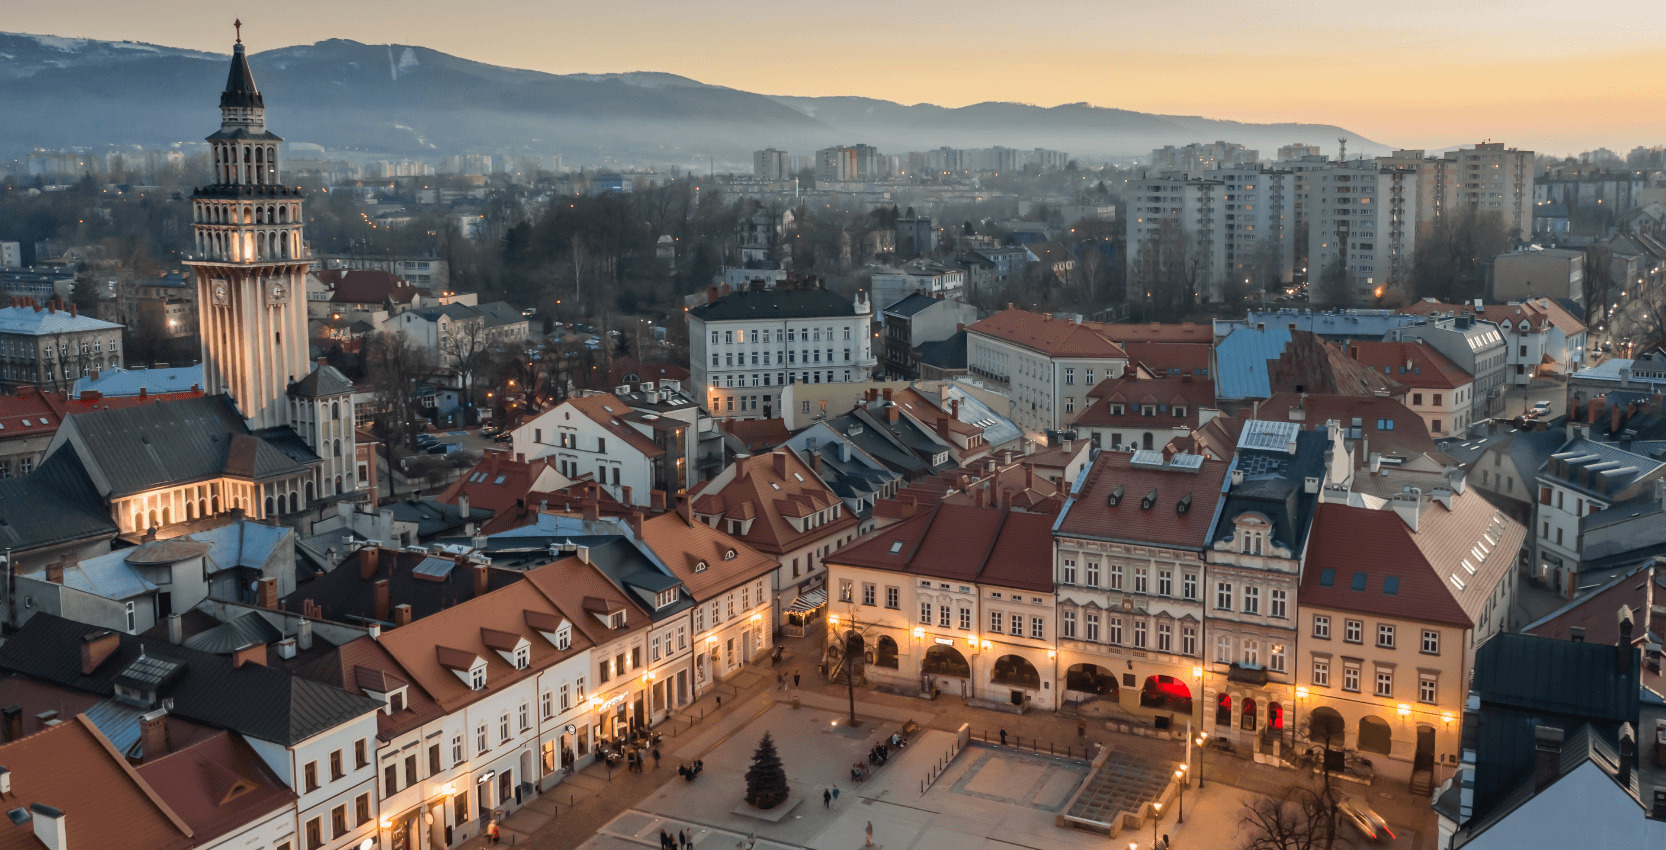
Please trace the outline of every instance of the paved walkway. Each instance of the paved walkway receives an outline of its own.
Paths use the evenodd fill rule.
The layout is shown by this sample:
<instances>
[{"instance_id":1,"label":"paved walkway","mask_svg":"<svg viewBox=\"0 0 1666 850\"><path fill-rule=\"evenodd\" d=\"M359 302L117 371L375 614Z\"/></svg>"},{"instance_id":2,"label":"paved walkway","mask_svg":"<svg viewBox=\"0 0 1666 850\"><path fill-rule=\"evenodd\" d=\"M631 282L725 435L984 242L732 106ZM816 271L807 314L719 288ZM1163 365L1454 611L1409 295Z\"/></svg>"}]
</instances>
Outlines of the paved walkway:
<instances>
[{"instance_id":1,"label":"paved walkway","mask_svg":"<svg viewBox=\"0 0 1666 850\"><path fill-rule=\"evenodd\" d=\"M1006 729L1011 750L1081 754L1085 742L1143 758L1178 763L1185 755L1184 743L1106 731L1092 724L1079 736L1076 719L1045 712L1017 715L966 706L958 699L927 700L857 689L856 710L865 725L853 734L845 720L850 699L845 688L816 680L817 636L787 640L788 658L776 669L765 658L657 727L666 734L662 767L635 774L592 764L503 821L502 844L546 850L620 850L657 846L659 828L692 830L700 850L727 850L750 831L762 850L861 848L865 823L875 823L876 842L900 850L973 850L1032 846L1103 850L1105 836L1054 827L1049 807L1063 773L1010 766L971 768L976 760L951 757L956 729L968 723L974 740ZM1187 823L1170 831L1178 847L1232 847L1244 801L1253 793L1280 794L1301 775L1210 750L1203 768L1207 788L1186 791ZM733 813L752 750L766 728L775 737L797 798L778 824ZM1397 788L1362 789L1379 812L1410 839L1396 848L1434 847L1434 821L1426 803ZM927 731L866 783L851 785L847 768L881 733L913 718ZM703 758L707 771L691 784L677 779L677 763ZM820 789L839 785L846 818L821 805ZM800 688L778 688L776 671L800 672ZM950 765L924 794L920 790L945 759ZM1124 834L1148 848L1150 835ZM465 848L486 847L484 839L473 839Z\"/></svg>"}]
</instances>

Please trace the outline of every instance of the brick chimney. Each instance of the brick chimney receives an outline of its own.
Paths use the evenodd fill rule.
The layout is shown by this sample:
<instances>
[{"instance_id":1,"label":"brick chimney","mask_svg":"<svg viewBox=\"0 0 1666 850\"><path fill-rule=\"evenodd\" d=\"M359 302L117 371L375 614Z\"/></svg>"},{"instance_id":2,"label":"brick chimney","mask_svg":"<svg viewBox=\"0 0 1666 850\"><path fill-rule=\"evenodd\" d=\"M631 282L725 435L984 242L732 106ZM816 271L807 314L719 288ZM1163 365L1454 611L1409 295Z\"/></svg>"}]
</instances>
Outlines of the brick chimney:
<instances>
[{"instance_id":1,"label":"brick chimney","mask_svg":"<svg viewBox=\"0 0 1666 850\"><path fill-rule=\"evenodd\" d=\"M263 643L248 646L237 650L232 654L232 662L235 668L240 668L246 665L255 665L266 666L267 646Z\"/></svg>"},{"instance_id":2,"label":"brick chimney","mask_svg":"<svg viewBox=\"0 0 1666 850\"><path fill-rule=\"evenodd\" d=\"M90 633L83 636L81 646L81 670L83 675L90 675L120 647L120 636L114 631L104 630L99 632Z\"/></svg>"},{"instance_id":3,"label":"brick chimney","mask_svg":"<svg viewBox=\"0 0 1666 850\"><path fill-rule=\"evenodd\" d=\"M936 429L937 433L944 441L951 441L949 421L948 417L942 417L937 420L936 425Z\"/></svg>"},{"instance_id":4,"label":"brick chimney","mask_svg":"<svg viewBox=\"0 0 1666 850\"><path fill-rule=\"evenodd\" d=\"M644 518L644 514L641 510L631 511L627 518L627 521L632 533L637 540L642 540L642 526Z\"/></svg>"},{"instance_id":5,"label":"brick chimney","mask_svg":"<svg viewBox=\"0 0 1666 850\"><path fill-rule=\"evenodd\" d=\"M359 572L361 580L367 581L374 577L379 569L379 547L367 547L359 550Z\"/></svg>"},{"instance_id":6,"label":"brick chimney","mask_svg":"<svg viewBox=\"0 0 1666 850\"><path fill-rule=\"evenodd\" d=\"M960 419L960 399L956 398L950 400L950 414L953 419L958 420Z\"/></svg>"},{"instance_id":7,"label":"brick chimney","mask_svg":"<svg viewBox=\"0 0 1666 850\"><path fill-rule=\"evenodd\" d=\"M771 453L773 471L779 477L785 478L788 474L787 469L787 457L785 453L780 451L776 451Z\"/></svg>"},{"instance_id":8,"label":"brick chimney","mask_svg":"<svg viewBox=\"0 0 1666 850\"><path fill-rule=\"evenodd\" d=\"M278 610L277 578L273 577L263 577L257 581L256 594L256 606L270 610Z\"/></svg>"},{"instance_id":9,"label":"brick chimney","mask_svg":"<svg viewBox=\"0 0 1666 850\"><path fill-rule=\"evenodd\" d=\"M170 750L170 746L167 725L167 710L159 709L142 715L140 722L140 737L143 761L147 762L167 754Z\"/></svg>"},{"instance_id":10,"label":"brick chimney","mask_svg":"<svg viewBox=\"0 0 1666 850\"><path fill-rule=\"evenodd\" d=\"M9 742L21 738L23 734L22 717L22 709L20 705L13 704L0 710L0 736L3 736L3 740Z\"/></svg>"},{"instance_id":11,"label":"brick chimney","mask_svg":"<svg viewBox=\"0 0 1666 850\"><path fill-rule=\"evenodd\" d=\"M599 519L599 505L596 496L586 496L581 504L581 516L584 521L594 521Z\"/></svg>"},{"instance_id":12,"label":"brick chimney","mask_svg":"<svg viewBox=\"0 0 1666 850\"><path fill-rule=\"evenodd\" d=\"M489 586L489 567L484 564L475 564L473 567L473 593L475 597L481 596L488 592Z\"/></svg>"},{"instance_id":13,"label":"brick chimney","mask_svg":"<svg viewBox=\"0 0 1666 850\"><path fill-rule=\"evenodd\" d=\"M655 513L664 513L667 509L667 491L656 489L650 492L650 508Z\"/></svg>"},{"instance_id":14,"label":"brick chimney","mask_svg":"<svg viewBox=\"0 0 1666 850\"><path fill-rule=\"evenodd\" d=\"M390 619L390 588L388 579L377 579L374 584L374 620L385 622Z\"/></svg>"},{"instance_id":15,"label":"brick chimney","mask_svg":"<svg viewBox=\"0 0 1666 850\"><path fill-rule=\"evenodd\" d=\"M633 492L631 487L627 485L621 485L621 500L625 505L629 505L633 504Z\"/></svg>"},{"instance_id":16,"label":"brick chimney","mask_svg":"<svg viewBox=\"0 0 1666 850\"><path fill-rule=\"evenodd\" d=\"M409 604L401 604L394 607L393 614L393 622L396 628L409 625L413 618L412 609Z\"/></svg>"},{"instance_id":17,"label":"brick chimney","mask_svg":"<svg viewBox=\"0 0 1666 850\"><path fill-rule=\"evenodd\" d=\"M887 404L885 408L887 421L890 423L896 423L900 415L899 409L893 404Z\"/></svg>"},{"instance_id":18,"label":"brick chimney","mask_svg":"<svg viewBox=\"0 0 1666 850\"><path fill-rule=\"evenodd\" d=\"M64 577L64 564L62 560L52 562L46 565L45 574L47 582L63 585Z\"/></svg>"},{"instance_id":19,"label":"brick chimney","mask_svg":"<svg viewBox=\"0 0 1666 850\"><path fill-rule=\"evenodd\" d=\"M459 492L457 499L457 505L459 520L466 523L470 520L471 512L470 500L469 495L465 492Z\"/></svg>"}]
</instances>

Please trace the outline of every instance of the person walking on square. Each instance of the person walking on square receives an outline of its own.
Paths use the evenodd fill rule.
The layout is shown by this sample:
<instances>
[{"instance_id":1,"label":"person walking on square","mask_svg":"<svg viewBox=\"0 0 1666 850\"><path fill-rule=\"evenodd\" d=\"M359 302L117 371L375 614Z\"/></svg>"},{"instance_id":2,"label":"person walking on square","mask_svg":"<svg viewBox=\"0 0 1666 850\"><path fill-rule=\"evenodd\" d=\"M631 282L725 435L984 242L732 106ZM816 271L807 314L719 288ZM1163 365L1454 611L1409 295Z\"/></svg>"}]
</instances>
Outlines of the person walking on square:
<instances>
[{"instance_id":1,"label":"person walking on square","mask_svg":"<svg viewBox=\"0 0 1666 850\"><path fill-rule=\"evenodd\" d=\"M792 675L792 680L794 689L799 688L800 680L800 676L799 672L795 671Z\"/></svg>"},{"instance_id":2,"label":"person walking on square","mask_svg":"<svg viewBox=\"0 0 1666 850\"><path fill-rule=\"evenodd\" d=\"M824 809L831 808L831 803L832 795L829 789L824 788L823 799L824 797Z\"/></svg>"},{"instance_id":3,"label":"person walking on square","mask_svg":"<svg viewBox=\"0 0 1666 850\"><path fill-rule=\"evenodd\" d=\"M1007 733L1005 729L1001 728L999 732L1001 745L1003 746L1007 746Z\"/></svg>"},{"instance_id":4,"label":"person walking on square","mask_svg":"<svg viewBox=\"0 0 1666 850\"><path fill-rule=\"evenodd\" d=\"M838 810L838 804L840 793L840 788L835 784L832 789L833 808Z\"/></svg>"},{"instance_id":5,"label":"person walking on square","mask_svg":"<svg viewBox=\"0 0 1666 850\"><path fill-rule=\"evenodd\" d=\"M656 746L651 750L656 770L659 768L660 764L661 754L659 748Z\"/></svg>"}]
</instances>

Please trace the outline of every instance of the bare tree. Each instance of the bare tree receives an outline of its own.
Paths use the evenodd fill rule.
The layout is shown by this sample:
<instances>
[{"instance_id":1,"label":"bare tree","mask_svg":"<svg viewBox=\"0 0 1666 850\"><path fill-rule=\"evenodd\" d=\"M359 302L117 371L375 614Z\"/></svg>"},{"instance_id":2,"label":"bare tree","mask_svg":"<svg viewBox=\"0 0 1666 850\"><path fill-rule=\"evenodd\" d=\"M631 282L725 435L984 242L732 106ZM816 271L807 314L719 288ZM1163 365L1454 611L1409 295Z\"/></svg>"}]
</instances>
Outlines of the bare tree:
<instances>
[{"instance_id":1,"label":"bare tree","mask_svg":"<svg viewBox=\"0 0 1666 850\"><path fill-rule=\"evenodd\" d=\"M451 321L441 333L439 343L444 365L456 371L463 397L466 423L468 412L474 408L474 380L482 359L492 345L483 317L477 315L469 318Z\"/></svg>"},{"instance_id":2,"label":"bare tree","mask_svg":"<svg viewBox=\"0 0 1666 850\"><path fill-rule=\"evenodd\" d=\"M1317 281L1312 290L1313 303L1342 307L1352 306L1358 300L1353 276L1348 268L1344 255L1340 252L1321 270Z\"/></svg>"},{"instance_id":3,"label":"bare tree","mask_svg":"<svg viewBox=\"0 0 1666 850\"><path fill-rule=\"evenodd\" d=\"M849 708L848 721L852 727L858 724L854 703L854 691L859 678L865 682L865 667L869 655L875 650L872 624L863 624L859 619L854 605L849 605L845 616L829 619L830 631L825 656L825 668L831 681L846 683Z\"/></svg>"},{"instance_id":4,"label":"bare tree","mask_svg":"<svg viewBox=\"0 0 1666 850\"><path fill-rule=\"evenodd\" d=\"M1611 289L1613 252L1611 246L1605 243L1595 243L1585 249L1583 257L1583 298L1588 326L1595 328L1607 324L1611 299L1609 294Z\"/></svg>"},{"instance_id":5,"label":"bare tree","mask_svg":"<svg viewBox=\"0 0 1666 850\"><path fill-rule=\"evenodd\" d=\"M414 448L415 422L418 415L418 383L433 372L432 360L428 351L410 340L403 332L373 334L364 339L363 348L367 379L373 395L376 412L373 418L373 431L385 448L389 473L389 496L394 493L393 474L394 448L396 444L408 450Z\"/></svg>"},{"instance_id":6,"label":"bare tree","mask_svg":"<svg viewBox=\"0 0 1666 850\"><path fill-rule=\"evenodd\" d=\"M1245 804L1240 823L1245 836L1244 850L1329 850L1350 844L1346 837L1338 835L1336 824L1336 806L1331 794L1295 786L1279 797L1261 796Z\"/></svg>"}]
</instances>

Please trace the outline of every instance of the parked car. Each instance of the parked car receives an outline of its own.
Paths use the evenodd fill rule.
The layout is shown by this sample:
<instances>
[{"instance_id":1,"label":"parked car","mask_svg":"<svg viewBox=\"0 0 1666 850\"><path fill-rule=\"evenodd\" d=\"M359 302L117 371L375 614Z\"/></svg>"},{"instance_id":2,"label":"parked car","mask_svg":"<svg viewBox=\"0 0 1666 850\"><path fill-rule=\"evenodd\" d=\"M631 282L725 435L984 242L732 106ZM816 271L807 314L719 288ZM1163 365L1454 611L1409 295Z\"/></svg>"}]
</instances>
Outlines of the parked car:
<instances>
[{"instance_id":1,"label":"parked car","mask_svg":"<svg viewBox=\"0 0 1666 850\"><path fill-rule=\"evenodd\" d=\"M1530 409L1531 414L1536 417L1542 417L1550 414L1550 403L1544 400L1540 400L1532 405Z\"/></svg>"},{"instance_id":2,"label":"parked car","mask_svg":"<svg viewBox=\"0 0 1666 850\"><path fill-rule=\"evenodd\" d=\"M1344 797L1338 801L1338 811L1341 817L1355 828L1366 841L1394 840L1395 836L1384 819L1367 804L1357 799Z\"/></svg>"},{"instance_id":3,"label":"parked car","mask_svg":"<svg viewBox=\"0 0 1666 850\"><path fill-rule=\"evenodd\" d=\"M512 442L513 438L512 432L504 431L495 436L492 441L495 443L507 443Z\"/></svg>"}]
</instances>

